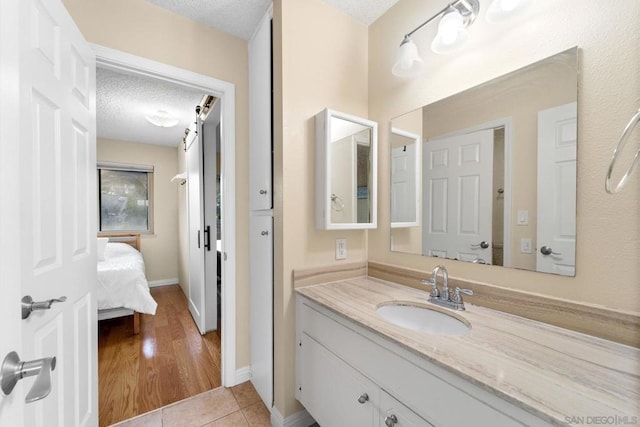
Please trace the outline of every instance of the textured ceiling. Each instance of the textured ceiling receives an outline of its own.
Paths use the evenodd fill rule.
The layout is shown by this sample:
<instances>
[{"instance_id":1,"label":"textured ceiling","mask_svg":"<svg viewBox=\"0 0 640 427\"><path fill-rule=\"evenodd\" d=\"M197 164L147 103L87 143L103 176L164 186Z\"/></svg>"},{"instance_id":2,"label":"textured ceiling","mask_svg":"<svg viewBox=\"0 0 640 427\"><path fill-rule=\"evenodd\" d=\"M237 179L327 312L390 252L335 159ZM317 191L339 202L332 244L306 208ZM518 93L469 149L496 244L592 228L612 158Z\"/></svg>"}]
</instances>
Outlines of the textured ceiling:
<instances>
[{"instance_id":1,"label":"textured ceiling","mask_svg":"<svg viewBox=\"0 0 640 427\"><path fill-rule=\"evenodd\" d=\"M154 79L120 73L109 70L97 68L97 137L104 138L177 147L186 128L194 116L194 109L204 94L188 88ZM272 0L146 0L152 3L219 30L249 40ZM367 25L372 23L394 5L399 0L323 0ZM177 126L170 128L162 128L151 125L144 116L158 111L164 109L181 120Z\"/></svg>"},{"instance_id":2,"label":"textured ceiling","mask_svg":"<svg viewBox=\"0 0 640 427\"><path fill-rule=\"evenodd\" d=\"M97 138L104 138L176 147L180 143L185 129L195 117L195 106L198 105L204 93L196 90L155 79L119 73L97 67L96 74L97 110ZM179 119L179 124L171 128L163 128L152 125L145 119L145 115L153 113L159 109L164 110Z\"/></svg>"},{"instance_id":3,"label":"textured ceiling","mask_svg":"<svg viewBox=\"0 0 640 427\"><path fill-rule=\"evenodd\" d=\"M146 0L151 3L169 10L211 27L247 40L251 37L258 23L267 9L272 0ZM358 20L368 25L372 23L399 0L323 0L327 3L332 5Z\"/></svg>"}]
</instances>

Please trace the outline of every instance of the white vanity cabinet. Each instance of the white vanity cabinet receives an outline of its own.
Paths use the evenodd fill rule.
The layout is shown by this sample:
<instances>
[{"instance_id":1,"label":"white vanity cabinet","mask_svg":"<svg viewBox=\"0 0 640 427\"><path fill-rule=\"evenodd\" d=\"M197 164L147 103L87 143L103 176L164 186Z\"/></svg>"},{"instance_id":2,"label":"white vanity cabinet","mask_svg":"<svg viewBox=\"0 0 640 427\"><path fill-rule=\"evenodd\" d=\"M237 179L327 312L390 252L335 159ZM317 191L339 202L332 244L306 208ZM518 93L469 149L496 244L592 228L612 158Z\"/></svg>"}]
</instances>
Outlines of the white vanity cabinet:
<instances>
[{"instance_id":1,"label":"white vanity cabinet","mask_svg":"<svg viewBox=\"0 0 640 427\"><path fill-rule=\"evenodd\" d=\"M296 359L296 397L321 426L453 426L457 427L485 425L494 427L509 426L549 426L545 421L488 391L409 351L392 341L359 325L352 321L325 308L303 296L297 294L296 311L297 354ZM365 392L369 399L362 403L358 400Z\"/></svg>"}]
</instances>

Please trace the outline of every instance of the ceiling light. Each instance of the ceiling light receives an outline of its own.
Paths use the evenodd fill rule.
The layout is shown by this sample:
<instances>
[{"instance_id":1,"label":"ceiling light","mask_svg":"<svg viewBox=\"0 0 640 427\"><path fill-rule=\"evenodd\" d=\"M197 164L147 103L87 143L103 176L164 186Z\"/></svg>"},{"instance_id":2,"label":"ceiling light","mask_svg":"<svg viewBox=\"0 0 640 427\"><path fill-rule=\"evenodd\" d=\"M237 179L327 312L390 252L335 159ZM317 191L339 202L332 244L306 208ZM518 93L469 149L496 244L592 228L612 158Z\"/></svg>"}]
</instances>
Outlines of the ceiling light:
<instances>
[{"instance_id":1,"label":"ceiling light","mask_svg":"<svg viewBox=\"0 0 640 427\"><path fill-rule=\"evenodd\" d=\"M508 19L522 11L528 2L527 0L493 0L488 9L485 18L490 23L497 23Z\"/></svg>"},{"instance_id":2,"label":"ceiling light","mask_svg":"<svg viewBox=\"0 0 640 427\"><path fill-rule=\"evenodd\" d=\"M173 116L170 115L167 111L163 110L157 110L156 112L145 116L146 120L155 126L168 128L176 126L179 122L179 120Z\"/></svg>"},{"instance_id":3,"label":"ceiling light","mask_svg":"<svg viewBox=\"0 0 640 427\"><path fill-rule=\"evenodd\" d=\"M437 53L447 53L456 49L468 39L468 32L466 28L474 22L479 10L479 0L455 0L433 16L405 35L400 47L396 61L392 68L392 74L401 77L414 77L424 70L425 64L418 54L418 49L411 39L412 35L437 18L442 17L438 27L438 32L431 46L433 51Z\"/></svg>"}]
</instances>

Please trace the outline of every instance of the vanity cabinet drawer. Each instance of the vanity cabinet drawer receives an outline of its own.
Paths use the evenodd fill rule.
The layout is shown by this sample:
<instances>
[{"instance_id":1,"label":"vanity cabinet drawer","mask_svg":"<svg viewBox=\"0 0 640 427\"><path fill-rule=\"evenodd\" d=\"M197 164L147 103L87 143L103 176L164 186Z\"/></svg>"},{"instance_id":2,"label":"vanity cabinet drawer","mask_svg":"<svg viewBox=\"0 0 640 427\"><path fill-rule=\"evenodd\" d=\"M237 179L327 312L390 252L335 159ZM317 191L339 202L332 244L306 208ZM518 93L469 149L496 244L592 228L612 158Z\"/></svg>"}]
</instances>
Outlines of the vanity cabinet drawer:
<instances>
[{"instance_id":1,"label":"vanity cabinet drawer","mask_svg":"<svg viewBox=\"0 0 640 427\"><path fill-rule=\"evenodd\" d=\"M377 413L379 388L373 383L354 369L307 335L303 333L299 347L298 398L321 426L367 427L376 426L378 417Z\"/></svg>"},{"instance_id":2,"label":"vanity cabinet drawer","mask_svg":"<svg viewBox=\"0 0 640 427\"><path fill-rule=\"evenodd\" d=\"M299 333L309 336L347 364L356 368L359 372L426 421L436 426L453 426L490 425L494 427L529 426L544 426L549 425L539 418L429 361L406 350L399 345L323 308L303 297L298 296L297 315L297 326Z\"/></svg>"}]
</instances>

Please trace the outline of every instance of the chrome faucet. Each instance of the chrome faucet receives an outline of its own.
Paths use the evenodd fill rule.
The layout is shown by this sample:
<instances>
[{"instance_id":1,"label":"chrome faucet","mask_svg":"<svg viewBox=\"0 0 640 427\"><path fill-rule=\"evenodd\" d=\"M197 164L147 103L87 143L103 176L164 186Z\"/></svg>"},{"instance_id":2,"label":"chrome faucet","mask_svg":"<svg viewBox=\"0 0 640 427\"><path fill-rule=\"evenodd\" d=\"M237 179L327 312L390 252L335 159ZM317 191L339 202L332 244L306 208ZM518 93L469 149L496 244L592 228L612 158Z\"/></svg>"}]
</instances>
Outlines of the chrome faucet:
<instances>
[{"instance_id":1,"label":"chrome faucet","mask_svg":"<svg viewBox=\"0 0 640 427\"><path fill-rule=\"evenodd\" d=\"M452 298L448 286L448 273L445 267L438 264L432 271L430 280L421 280L421 283L425 285L432 286L429 296L429 302L457 310L465 310L464 303L461 294L473 295L473 291L469 289L463 289L456 287ZM438 289L437 281L438 273L442 274L443 280L442 291Z\"/></svg>"}]
</instances>

